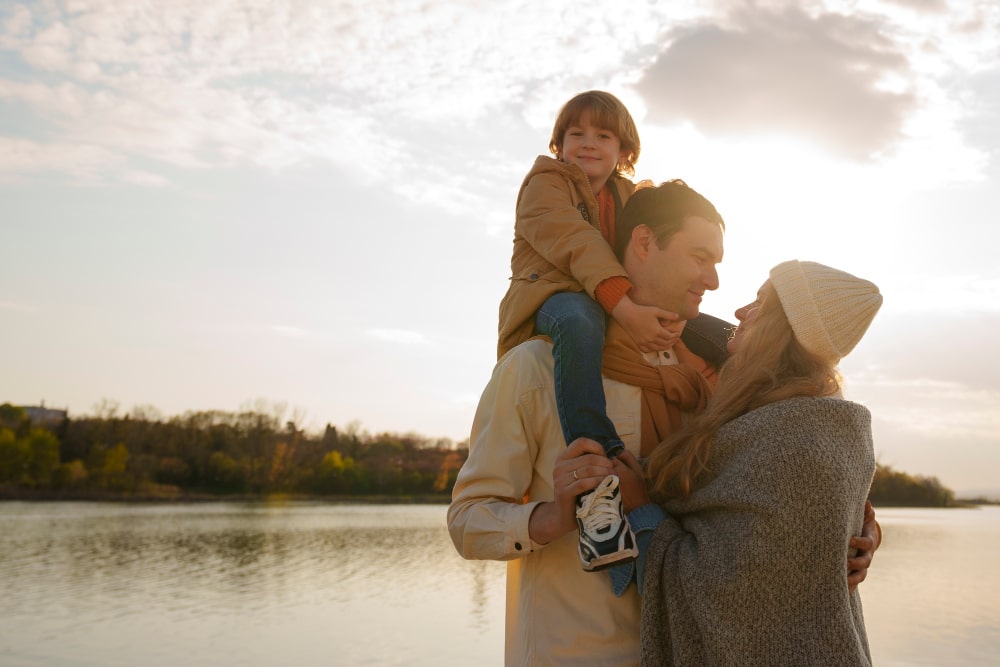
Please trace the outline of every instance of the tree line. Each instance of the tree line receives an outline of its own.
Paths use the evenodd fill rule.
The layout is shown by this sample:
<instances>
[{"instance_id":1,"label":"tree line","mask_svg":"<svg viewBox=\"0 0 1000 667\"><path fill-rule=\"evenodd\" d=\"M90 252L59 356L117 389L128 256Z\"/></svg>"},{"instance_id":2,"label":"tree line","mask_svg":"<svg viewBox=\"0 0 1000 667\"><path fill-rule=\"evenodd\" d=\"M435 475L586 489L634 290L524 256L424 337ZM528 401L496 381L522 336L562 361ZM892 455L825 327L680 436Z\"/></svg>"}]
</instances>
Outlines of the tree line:
<instances>
[{"instance_id":1,"label":"tree line","mask_svg":"<svg viewBox=\"0 0 1000 667\"><path fill-rule=\"evenodd\" d=\"M894 470L891 466L878 464L869 497L874 505L910 506L915 507L947 507L956 505L955 493L945 486L935 477L915 476Z\"/></svg>"},{"instance_id":2,"label":"tree line","mask_svg":"<svg viewBox=\"0 0 1000 667\"><path fill-rule=\"evenodd\" d=\"M440 439L386 433L370 435L350 426L342 431L328 424L320 435L308 435L292 421L282 420L284 409L250 409L236 412L200 411L162 419L154 410L134 410L132 415L118 416L113 406L100 415L40 423L31 420L23 408L7 404L0 405L0 493L7 497L164 497L297 495L447 499L468 453L467 445ZM879 464L869 497L877 505L947 507L955 504L954 493L934 477L913 476Z\"/></svg>"},{"instance_id":3,"label":"tree line","mask_svg":"<svg viewBox=\"0 0 1000 667\"><path fill-rule=\"evenodd\" d=\"M448 496L467 452L446 440L386 433L371 436L350 427L343 432L328 424L321 435L308 435L292 421L282 422L282 409L271 411L200 411L169 418L106 414L41 424L30 421L22 407L0 405L0 484L7 496L96 497L107 495L144 496L242 495L257 496L274 494L336 496Z\"/></svg>"}]
</instances>

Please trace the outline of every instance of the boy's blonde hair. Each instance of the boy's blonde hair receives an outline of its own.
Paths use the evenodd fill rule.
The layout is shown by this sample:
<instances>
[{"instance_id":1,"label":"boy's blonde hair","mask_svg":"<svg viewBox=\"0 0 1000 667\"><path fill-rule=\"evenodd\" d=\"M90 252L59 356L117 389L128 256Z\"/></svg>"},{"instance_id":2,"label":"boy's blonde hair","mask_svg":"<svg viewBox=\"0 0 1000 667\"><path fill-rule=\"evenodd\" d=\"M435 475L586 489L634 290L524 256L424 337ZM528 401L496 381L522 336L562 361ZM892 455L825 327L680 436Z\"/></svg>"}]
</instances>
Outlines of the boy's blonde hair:
<instances>
[{"instance_id":1,"label":"boy's blonde hair","mask_svg":"<svg viewBox=\"0 0 1000 667\"><path fill-rule=\"evenodd\" d=\"M619 176L633 176L640 151L640 142L636 126L628 110L619 99L607 92L593 90L576 95L563 106L557 117L550 140L549 148L553 155L558 156L562 149L563 138L570 127L578 124L585 110L590 113L590 121L594 126L611 131L619 138L623 155L616 169Z\"/></svg>"}]
</instances>

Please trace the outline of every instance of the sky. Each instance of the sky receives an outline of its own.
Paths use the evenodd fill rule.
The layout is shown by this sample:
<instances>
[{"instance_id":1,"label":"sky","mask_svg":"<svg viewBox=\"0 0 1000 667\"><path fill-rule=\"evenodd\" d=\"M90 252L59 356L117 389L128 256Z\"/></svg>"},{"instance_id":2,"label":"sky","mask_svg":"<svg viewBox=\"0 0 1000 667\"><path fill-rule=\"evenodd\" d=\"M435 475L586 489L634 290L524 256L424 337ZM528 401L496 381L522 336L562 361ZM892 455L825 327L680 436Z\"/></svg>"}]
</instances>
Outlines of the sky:
<instances>
[{"instance_id":1,"label":"sky","mask_svg":"<svg viewBox=\"0 0 1000 667\"><path fill-rule=\"evenodd\" d=\"M0 17L0 402L68 409L71 416L114 413L167 418L195 410L269 410L316 432L327 424L368 433L395 432L464 441L495 360L497 308L508 284L515 198L522 179L547 142L559 107L578 92L597 88L618 95L634 116L643 142L635 179L682 179L713 201L728 223L720 290L705 296L702 310L726 318L751 299L773 265L790 258L822 262L877 282L885 303L865 339L841 364L847 397L871 408L878 461L911 474L937 477L960 495L1000 494L1000 362L995 351L1000 307L1000 5L993 0L630 1L626 12L605 2L378 0L2 1Z\"/></svg>"}]
</instances>

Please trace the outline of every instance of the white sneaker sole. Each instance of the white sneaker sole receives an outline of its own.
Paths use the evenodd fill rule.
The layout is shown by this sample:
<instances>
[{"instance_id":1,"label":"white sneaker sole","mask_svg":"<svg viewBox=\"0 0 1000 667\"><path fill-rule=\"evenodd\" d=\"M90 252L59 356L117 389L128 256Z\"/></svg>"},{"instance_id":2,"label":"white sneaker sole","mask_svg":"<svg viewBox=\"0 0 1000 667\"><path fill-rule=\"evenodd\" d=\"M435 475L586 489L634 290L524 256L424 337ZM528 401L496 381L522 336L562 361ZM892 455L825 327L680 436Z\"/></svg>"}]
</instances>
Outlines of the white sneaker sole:
<instances>
[{"instance_id":1,"label":"white sneaker sole","mask_svg":"<svg viewBox=\"0 0 1000 667\"><path fill-rule=\"evenodd\" d=\"M633 547L630 549L625 549L597 557L588 562L584 562L582 552L578 551L580 557L583 570L589 572L602 570L616 565L621 563L630 562L634 560L638 557L639 549L634 545L635 539L633 534Z\"/></svg>"}]
</instances>

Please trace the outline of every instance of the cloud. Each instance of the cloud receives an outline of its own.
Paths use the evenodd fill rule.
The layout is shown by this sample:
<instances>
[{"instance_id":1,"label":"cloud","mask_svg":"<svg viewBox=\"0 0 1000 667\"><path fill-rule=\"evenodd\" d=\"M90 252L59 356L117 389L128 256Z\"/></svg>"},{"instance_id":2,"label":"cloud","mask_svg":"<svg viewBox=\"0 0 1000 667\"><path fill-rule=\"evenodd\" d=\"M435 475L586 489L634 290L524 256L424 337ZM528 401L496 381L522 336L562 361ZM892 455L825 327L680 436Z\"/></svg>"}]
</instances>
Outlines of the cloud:
<instances>
[{"instance_id":1,"label":"cloud","mask_svg":"<svg viewBox=\"0 0 1000 667\"><path fill-rule=\"evenodd\" d=\"M981 273L951 274L943 273L930 277L926 275L899 275L893 288L893 301L890 308L904 312L926 314L929 309L936 315L947 315L977 313L996 316L1000 315L1000 271L983 265Z\"/></svg>"},{"instance_id":2,"label":"cloud","mask_svg":"<svg viewBox=\"0 0 1000 667\"><path fill-rule=\"evenodd\" d=\"M870 386L866 392L870 400L878 402L878 414L882 420L895 424L898 428L957 439L968 438L991 440L1000 440L1000 412L995 407L1000 404L1000 391L971 388L963 383L934 380L905 381L884 380Z\"/></svg>"},{"instance_id":3,"label":"cloud","mask_svg":"<svg viewBox=\"0 0 1000 667\"><path fill-rule=\"evenodd\" d=\"M283 336L295 338L304 338L311 335L310 331L302 328L284 325L272 325L271 330L276 333Z\"/></svg>"},{"instance_id":4,"label":"cloud","mask_svg":"<svg viewBox=\"0 0 1000 667\"><path fill-rule=\"evenodd\" d=\"M638 45L655 8L609 17L601 3L583 3L570 14L555 5L514 6L504 3L373 3L351 0L333 5L321 0L247 4L231 0L145 4L100 0L84 0L68 4L15 5L0 26L0 47L11 56L0 69L0 99L17 99L47 121L54 140L66 143L90 142L121 156L139 156L189 168L249 164L279 169L320 158L354 169L382 173L423 142L420 135L406 136L401 130L415 125L457 122L468 127L487 118L490 111L540 93L562 97L593 76L610 78L625 69L626 45ZM549 25L565 24L566 30L553 37ZM376 156L381 166L369 166Z\"/></svg>"},{"instance_id":5,"label":"cloud","mask_svg":"<svg viewBox=\"0 0 1000 667\"><path fill-rule=\"evenodd\" d=\"M926 309L920 311L880 313L862 342L842 363L850 382L862 382L866 385L885 388L888 397L900 387L926 395L946 389L953 394L957 386L974 398L989 394L1000 398L1000 383L992 353L1000 323L1000 312L957 313L937 310L934 302L929 302ZM902 398L896 401L906 404L908 399Z\"/></svg>"},{"instance_id":6,"label":"cloud","mask_svg":"<svg viewBox=\"0 0 1000 667\"><path fill-rule=\"evenodd\" d=\"M917 12L939 15L948 11L948 5L946 0L885 0L891 4L897 5Z\"/></svg>"},{"instance_id":7,"label":"cloud","mask_svg":"<svg viewBox=\"0 0 1000 667\"><path fill-rule=\"evenodd\" d=\"M366 331L370 336L383 341L408 345L422 345L428 342L423 333L416 331L397 329L390 329L377 328Z\"/></svg>"},{"instance_id":8,"label":"cloud","mask_svg":"<svg viewBox=\"0 0 1000 667\"><path fill-rule=\"evenodd\" d=\"M124 158L137 156L187 168L222 167L249 164L278 169L320 156L351 165L367 162L357 157L383 144L364 109L365 99L340 92L337 62L343 50L335 38L338 13L323 3L269 3L249 11L237 2L173 3L157 6L95 0L75 4L73 13L59 10L58 5L18 6L0 29L0 47L19 57L27 76L13 70L0 77L0 98L27 106L36 117L47 119L47 130L56 143L87 143Z\"/></svg>"},{"instance_id":9,"label":"cloud","mask_svg":"<svg viewBox=\"0 0 1000 667\"><path fill-rule=\"evenodd\" d=\"M120 164L121 160L109 149L99 145L81 143L57 142L46 144L33 141L7 138L0 135L0 180L13 181L25 180L32 174L53 171L72 175L76 179L87 181L98 181L101 174Z\"/></svg>"},{"instance_id":10,"label":"cloud","mask_svg":"<svg viewBox=\"0 0 1000 667\"><path fill-rule=\"evenodd\" d=\"M481 395L473 393L466 393L464 394L458 394L452 395L451 400L452 404L459 406L472 407L477 406L481 398Z\"/></svg>"},{"instance_id":11,"label":"cloud","mask_svg":"<svg viewBox=\"0 0 1000 667\"><path fill-rule=\"evenodd\" d=\"M905 57L878 20L825 13L815 17L791 8L780 11L736 11L727 24L698 24L669 32L669 43L636 86L648 102L649 120L666 123L688 122L708 135L766 134L789 133L805 137L836 153L863 160L887 150L902 136L904 118L917 105Z\"/></svg>"},{"instance_id":12,"label":"cloud","mask_svg":"<svg viewBox=\"0 0 1000 667\"><path fill-rule=\"evenodd\" d=\"M30 33L32 19L31 12L23 5L16 4L5 11L6 15L0 23L0 35L23 36ZM5 41L0 41L0 46L4 45Z\"/></svg>"},{"instance_id":13,"label":"cloud","mask_svg":"<svg viewBox=\"0 0 1000 667\"><path fill-rule=\"evenodd\" d=\"M37 309L33 306L10 301L0 301L0 310L12 310L22 312L28 312Z\"/></svg>"},{"instance_id":14,"label":"cloud","mask_svg":"<svg viewBox=\"0 0 1000 667\"><path fill-rule=\"evenodd\" d=\"M130 170L122 175L123 180L129 183L143 187L163 187L169 184L169 180L160 175L140 170Z\"/></svg>"},{"instance_id":15,"label":"cloud","mask_svg":"<svg viewBox=\"0 0 1000 667\"><path fill-rule=\"evenodd\" d=\"M549 125L560 104L584 87L602 87L631 96L630 85L637 80L652 122L689 121L705 133L794 132L832 146L841 153L861 158L892 148L917 97L908 67L917 49L935 66L949 59L970 67L989 60L989 21L972 13L957 13L950 31L975 31L958 52L945 31L923 46L899 34L917 35L924 25L899 28L881 16L808 15L799 9L772 10L764 3L638 3L625 12L608 12L605 3L583 0L568 10L557 3L426 2L374 3L362 1L287 0L250 4L236 0L124 4L115 0L76 0L14 6L0 25L0 100L15 104L40 124L30 138L63 148L50 152L37 150L20 178L59 170L86 183L109 181L162 185L154 164L198 170L245 167L277 171L325 161L366 184L385 182L408 199L458 216L482 218L485 191L514 163L523 170L523 149L506 137ZM665 34L668 47L643 74ZM925 125L926 137L943 136L938 125ZM27 139L0 127L11 142ZM57 157L76 146L70 161ZM727 16L715 7L736 7ZM469 159L493 151L488 160Z\"/></svg>"},{"instance_id":16,"label":"cloud","mask_svg":"<svg viewBox=\"0 0 1000 667\"><path fill-rule=\"evenodd\" d=\"M973 77L972 82L975 88L975 94L967 96L965 102L967 106L967 116L962 126L963 131L968 137L968 142L973 145L986 146L1000 146L1000 129L995 119L1000 117L1000 67L995 67L990 70L980 73Z\"/></svg>"}]
</instances>

